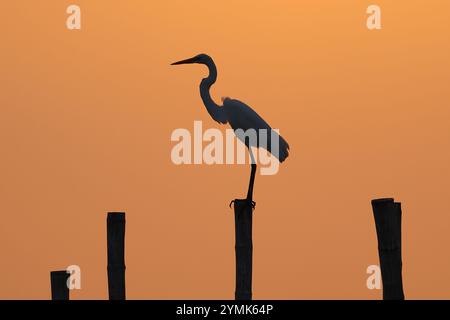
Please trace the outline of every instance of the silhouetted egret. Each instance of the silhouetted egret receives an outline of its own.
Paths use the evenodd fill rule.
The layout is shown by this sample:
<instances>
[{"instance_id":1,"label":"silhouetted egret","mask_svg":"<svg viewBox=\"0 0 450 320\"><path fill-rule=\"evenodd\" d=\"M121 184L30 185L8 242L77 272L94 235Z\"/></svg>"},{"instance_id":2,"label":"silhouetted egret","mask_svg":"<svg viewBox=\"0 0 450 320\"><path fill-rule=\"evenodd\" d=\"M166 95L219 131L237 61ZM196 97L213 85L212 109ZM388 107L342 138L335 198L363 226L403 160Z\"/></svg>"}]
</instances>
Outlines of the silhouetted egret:
<instances>
[{"instance_id":1,"label":"silhouetted egret","mask_svg":"<svg viewBox=\"0 0 450 320\"><path fill-rule=\"evenodd\" d=\"M253 196L253 186L257 167L253 156L251 147L263 147L277 158L281 163L289 156L289 144L280 136L250 107L238 100L227 98L223 99L222 107L215 103L210 94L210 89L217 79L217 69L212 58L205 54L200 54L192 58L172 63L172 65L191 64L202 64L207 66L209 70L209 76L201 80L200 89L200 94L204 104L211 117L216 121L222 124L229 123L234 131L241 129L245 132L249 129L256 129L257 137L256 145L249 139L244 139L239 135L236 136L247 146L252 160L251 167L251 172L249 186L246 200L250 202L254 207ZM266 146L260 144L260 136L259 134L261 129L265 129L267 133ZM273 134L279 142L279 150L272 150L271 143L271 135Z\"/></svg>"}]
</instances>

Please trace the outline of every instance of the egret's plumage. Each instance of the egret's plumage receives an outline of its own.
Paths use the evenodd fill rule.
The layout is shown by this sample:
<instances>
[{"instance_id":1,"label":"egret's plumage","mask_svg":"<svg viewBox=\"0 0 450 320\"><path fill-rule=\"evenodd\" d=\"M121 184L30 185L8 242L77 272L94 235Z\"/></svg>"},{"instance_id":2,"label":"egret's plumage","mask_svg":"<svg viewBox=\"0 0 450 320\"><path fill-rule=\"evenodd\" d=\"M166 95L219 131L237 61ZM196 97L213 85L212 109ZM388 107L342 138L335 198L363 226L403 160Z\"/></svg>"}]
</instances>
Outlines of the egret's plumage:
<instances>
[{"instance_id":1,"label":"egret's plumage","mask_svg":"<svg viewBox=\"0 0 450 320\"><path fill-rule=\"evenodd\" d=\"M289 144L277 132L273 130L265 120L250 107L241 101L229 98L222 98L223 105L219 105L213 100L210 93L210 89L217 79L217 68L212 58L205 54L201 54L192 58L173 63L172 65L186 64L190 64L194 63L206 65L209 71L209 75L200 82L200 95L205 106L212 119L221 124L229 124L235 132L241 128L244 132L250 129L256 130L257 136L256 144L248 139L243 139L237 134L238 138L242 140L249 149L250 154L253 158L251 147L263 147L282 162L289 156ZM256 164L252 164L252 171L247 199L252 202L253 181L256 169ZM267 133L267 137L264 142L260 141L260 130L265 129ZM272 138L278 139L278 150L272 146Z\"/></svg>"},{"instance_id":2,"label":"egret's plumage","mask_svg":"<svg viewBox=\"0 0 450 320\"><path fill-rule=\"evenodd\" d=\"M224 110L230 125L234 130L241 129L245 131L249 129L254 129L257 133L264 129L267 134L265 141L261 144L259 133L257 136L258 140L256 145L249 145L246 143L247 147L262 147L273 154L281 163L289 156L289 145L278 133L271 128L269 124L250 107L244 103L238 100L229 98L224 98L222 107ZM272 134L279 142L279 151L272 153Z\"/></svg>"},{"instance_id":3,"label":"egret's plumage","mask_svg":"<svg viewBox=\"0 0 450 320\"><path fill-rule=\"evenodd\" d=\"M246 147L263 147L273 154L281 163L289 156L289 144L271 128L267 122L249 106L239 100L228 98L222 98L223 105L218 105L212 98L210 94L210 89L217 79L217 69L212 58L205 54L200 54L193 58L174 63L173 65L194 63L203 64L207 66L209 70L209 75L201 81L200 88L200 94L206 108L212 119L221 124L229 124L234 130L241 129L245 131L249 129L253 129L257 132L264 128L267 132L267 143L260 143L258 133L258 140L256 145L246 143ZM278 152L273 152L271 142L271 135L274 134L275 139L279 138L279 148Z\"/></svg>"}]
</instances>

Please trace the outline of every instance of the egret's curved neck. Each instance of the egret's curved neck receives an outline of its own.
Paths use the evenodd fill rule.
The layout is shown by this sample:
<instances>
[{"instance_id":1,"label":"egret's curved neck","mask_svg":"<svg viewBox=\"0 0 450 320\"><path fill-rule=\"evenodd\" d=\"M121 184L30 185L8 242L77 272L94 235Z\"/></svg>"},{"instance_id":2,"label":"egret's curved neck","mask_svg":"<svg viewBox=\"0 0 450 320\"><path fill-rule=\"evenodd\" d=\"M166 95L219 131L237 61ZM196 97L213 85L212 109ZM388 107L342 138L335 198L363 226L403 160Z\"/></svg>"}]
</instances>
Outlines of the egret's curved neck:
<instances>
[{"instance_id":1,"label":"egret's curved neck","mask_svg":"<svg viewBox=\"0 0 450 320\"><path fill-rule=\"evenodd\" d=\"M200 85L200 94L204 104L208 112L212 118L216 121L220 123L227 123L226 115L225 115L223 110L220 106L216 104L212 98L210 93L210 89L217 79L217 69L213 61L211 60L204 64L209 68L209 76L203 79Z\"/></svg>"}]
</instances>

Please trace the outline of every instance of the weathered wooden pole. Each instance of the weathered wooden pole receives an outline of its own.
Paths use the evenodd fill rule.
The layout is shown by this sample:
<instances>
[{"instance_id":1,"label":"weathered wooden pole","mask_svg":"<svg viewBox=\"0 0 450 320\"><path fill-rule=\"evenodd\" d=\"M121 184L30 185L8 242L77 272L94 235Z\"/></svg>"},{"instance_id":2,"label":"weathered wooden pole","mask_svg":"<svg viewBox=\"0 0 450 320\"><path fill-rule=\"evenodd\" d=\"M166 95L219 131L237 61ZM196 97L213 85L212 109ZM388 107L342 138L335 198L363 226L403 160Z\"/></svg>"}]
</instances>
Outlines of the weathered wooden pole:
<instances>
[{"instance_id":1,"label":"weathered wooden pole","mask_svg":"<svg viewBox=\"0 0 450 320\"><path fill-rule=\"evenodd\" d=\"M51 284L51 292L52 300L69 300L69 289L67 285L67 282L69 278L70 274L66 271L65 270L63 271L54 271L50 272Z\"/></svg>"},{"instance_id":2,"label":"weathered wooden pole","mask_svg":"<svg viewBox=\"0 0 450 320\"><path fill-rule=\"evenodd\" d=\"M236 265L236 279L235 300L252 300L252 254L253 250L252 237L252 223L254 203L251 201L244 199L245 200L236 199L234 202L235 226L235 243Z\"/></svg>"},{"instance_id":3,"label":"weathered wooden pole","mask_svg":"<svg viewBox=\"0 0 450 320\"><path fill-rule=\"evenodd\" d=\"M372 204L376 227L378 242L378 248L383 287L383 300L405 300L403 289L402 276L401 230L401 226L402 216L401 203L395 202L393 198L372 200Z\"/></svg>"},{"instance_id":4,"label":"weathered wooden pole","mask_svg":"<svg viewBox=\"0 0 450 320\"><path fill-rule=\"evenodd\" d=\"M109 300L125 300L126 296L125 285L125 260L124 256L125 242L125 213L121 212L109 212L107 218L107 240L108 260L108 264L107 268L108 272L108 278Z\"/></svg>"}]
</instances>

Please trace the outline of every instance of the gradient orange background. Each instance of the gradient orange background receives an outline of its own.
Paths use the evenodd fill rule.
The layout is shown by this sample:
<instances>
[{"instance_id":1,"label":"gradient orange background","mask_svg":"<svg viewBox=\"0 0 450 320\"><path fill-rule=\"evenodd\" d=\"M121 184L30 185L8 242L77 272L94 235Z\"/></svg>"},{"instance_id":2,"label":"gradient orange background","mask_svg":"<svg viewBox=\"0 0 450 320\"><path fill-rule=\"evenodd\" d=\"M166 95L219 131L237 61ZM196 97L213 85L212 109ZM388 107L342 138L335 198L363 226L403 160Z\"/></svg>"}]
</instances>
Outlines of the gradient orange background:
<instances>
[{"instance_id":1,"label":"gradient orange background","mask_svg":"<svg viewBox=\"0 0 450 320\"><path fill-rule=\"evenodd\" d=\"M378 263L375 228L370 203L371 198L393 196L404 204L403 235L404 286L407 299L450 298L450 105L450 2L445 0L401 1L375 1L382 9L382 31L369 31L366 27L366 9L373 1L298 0L248 1L3 1L0 7L1 50L0 55L0 208L0 299L49 299L49 272L75 263L82 268L82 290L70 293L73 299L107 299L106 254L106 211L126 211L127 298L134 299L177 298L232 299L234 295L234 222L229 200L245 195L249 170L248 166L174 166L170 159L172 130L192 127L194 120L204 120L204 127L218 127L203 108L197 86L207 70L199 66L171 67L168 63L203 52L210 54L218 64L219 78L212 94L218 102L221 96L235 97L249 104L283 134L291 144L291 155L276 176L257 176L255 194L257 205L254 222L254 298L259 299L381 299L381 291L366 289L366 267ZM66 7L74 2L82 8L82 31L66 30Z\"/></svg>"}]
</instances>

